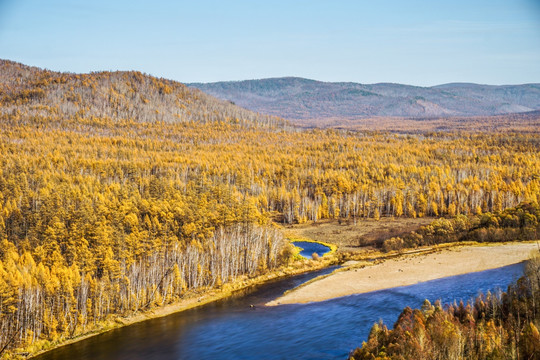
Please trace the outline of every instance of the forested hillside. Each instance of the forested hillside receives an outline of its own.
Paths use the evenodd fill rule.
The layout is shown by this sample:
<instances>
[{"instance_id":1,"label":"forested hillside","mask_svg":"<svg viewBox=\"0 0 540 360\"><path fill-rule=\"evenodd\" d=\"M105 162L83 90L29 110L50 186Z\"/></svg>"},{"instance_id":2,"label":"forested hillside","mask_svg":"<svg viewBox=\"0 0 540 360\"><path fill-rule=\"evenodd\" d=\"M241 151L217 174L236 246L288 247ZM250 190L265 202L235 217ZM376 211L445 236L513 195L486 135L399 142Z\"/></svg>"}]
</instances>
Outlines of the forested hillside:
<instances>
[{"instance_id":1,"label":"forested hillside","mask_svg":"<svg viewBox=\"0 0 540 360\"><path fill-rule=\"evenodd\" d=\"M215 157L201 158L197 152L214 147L214 141L227 144L249 127L278 129L286 125L283 120L253 113L187 88L181 84L132 72L87 74L83 75L54 73L5 61L0 68L0 319L0 354L11 348L61 339L99 328L114 315L123 315L173 302L189 291L221 285L242 275L257 275L280 264L283 247L282 235L268 224L268 217L256 209L253 199L217 175L210 175Z\"/></svg>"},{"instance_id":2,"label":"forested hillside","mask_svg":"<svg viewBox=\"0 0 540 360\"><path fill-rule=\"evenodd\" d=\"M126 119L142 122L164 121L169 122L185 122L194 121L200 123L215 122L242 123L246 125L270 126L283 125L284 121L278 118L254 113L227 102L218 100L195 89L191 89L178 82L148 76L136 71L124 72L103 72L87 74L58 73L24 65L6 60L0 60L0 96L1 110L2 114L13 113L24 109L25 116L57 116L77 118L99 117L113 120Z\"/></svg>"},{"instance_id":3,"label":"forested hillside","mask_svg":"<svg viewBox=\"0 0 540 360\"><path fill-rule=\"evenodd\" d=\"M325 82L293 77L221 82L211 83L194 83L189 85L222 99L229 100L249 109L307 123L314 125L327 124L329 120L353 120L374 117L394 117L415 118L488 116L526 112L540 109L540 84L507 85L497 86L463 83L455 83L429 87L423 87L389 83L365 84L346 82Z\"/></svg>"},{"instance_id":4,"label":"forested hillside","mask_svg":"<svg viewBox=\"0 0 540 360\"><path fill-rule=\"evenodd\" d=\"M523 202L538 203L540 195L540 138L535 134L501 133L460 133L401 135L323 130L301 131L288 126L278 118L258 115L212 98L177 83L132 72L77 75L53 73L3 61L0 85L0 350L61 339L98 328L104 321L178 300L188 292L218 286L243 275L258 275L288 260L281 233L272 226L273 221L287 223L313 221L329 217L352 222L359 218L445 216L501 211Z\"/></svg>"}]
</instances>

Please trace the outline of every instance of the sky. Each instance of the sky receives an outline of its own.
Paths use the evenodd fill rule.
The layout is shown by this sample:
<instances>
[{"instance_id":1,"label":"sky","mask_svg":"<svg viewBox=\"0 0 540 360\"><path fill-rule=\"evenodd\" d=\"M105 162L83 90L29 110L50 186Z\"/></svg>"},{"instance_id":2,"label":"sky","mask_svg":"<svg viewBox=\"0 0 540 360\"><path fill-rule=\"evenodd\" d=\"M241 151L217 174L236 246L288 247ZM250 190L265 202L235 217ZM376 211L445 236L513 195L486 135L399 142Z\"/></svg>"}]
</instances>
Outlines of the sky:
<instances>
[{"instance_id":1,"label":"sky","mask_svg":"<svg viewBox=\"0 0 540 360\"><path fill-rule=\"evenodd\" d=\"M505 84L540 83L540 0L281 0L192 0L188 1L90 0L0 0L0 58L57 71L84 72L107 70L137 70L156 76L184 82L207 82L289 76L296 76L325 81L347 81L363 83L389 82L425 86L454 82L471 82L496 85Z\"/></svg>"}]
</instances>

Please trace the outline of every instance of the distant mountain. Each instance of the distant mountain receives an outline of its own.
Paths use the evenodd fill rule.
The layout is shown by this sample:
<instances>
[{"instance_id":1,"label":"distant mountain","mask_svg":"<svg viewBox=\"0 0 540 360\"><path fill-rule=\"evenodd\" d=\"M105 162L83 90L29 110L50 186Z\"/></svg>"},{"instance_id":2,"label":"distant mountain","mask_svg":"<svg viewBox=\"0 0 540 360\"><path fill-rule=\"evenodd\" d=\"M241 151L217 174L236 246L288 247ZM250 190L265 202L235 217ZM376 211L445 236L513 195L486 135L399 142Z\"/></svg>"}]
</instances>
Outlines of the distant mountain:
<instances>
[{"instance_id":1,"label":"distant mountain","mask_svg":"<svg viewBox=\"0 0 540 360\"><path fill-rule=\"evenodd\" d=\"M135 71L98 72L87 74L60 73L29 66L7 60L0 60L0 115L21 113L27 116L56 117L79 119L87 117L94 117L115 120L130 120L140 122L162 121L167 122L213 122L240 123L252 126L272 126L285 123L283 119L272 116L258 114L222 100L217 99L196 89L190 88L178 82L154 77Z\"/></svg>"},{"instance_id":2,"label":"distant mountain","mask_svg":"<svg viewBox=\"0 0 540 360\"><path fill-rule=\"evenodd\" d=\"M531 111L540 109L540 84L509 85L495 86L466 83L453 83L430 87L421 87L389 83L368 84L324 82L294 77L228 82L204 83L193 83L187 85L254 111L283 117L287 119L358 119L378 116L389 117L427 118L457 116L487 116Z\"/></svg>"}]
</instances>

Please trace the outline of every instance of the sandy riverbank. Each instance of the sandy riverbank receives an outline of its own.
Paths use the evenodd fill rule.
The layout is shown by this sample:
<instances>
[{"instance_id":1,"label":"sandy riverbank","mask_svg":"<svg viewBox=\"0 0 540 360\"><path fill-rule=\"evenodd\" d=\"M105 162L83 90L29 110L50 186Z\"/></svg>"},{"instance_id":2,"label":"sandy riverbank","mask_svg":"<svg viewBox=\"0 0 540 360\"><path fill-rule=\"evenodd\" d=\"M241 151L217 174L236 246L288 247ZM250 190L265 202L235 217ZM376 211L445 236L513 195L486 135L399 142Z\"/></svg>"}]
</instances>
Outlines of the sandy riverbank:
<instances>
[{"instance_id":1,"label":"sandy riverbank","mask_svg":"<svg viewBox=\"0 0 540 360\"><path fill-rule=\"evenodd\" d=\"M512 243L500 245L454 247L427 254L406 255L362 268L355 268L351 266L350 270L336 272L331 275L312 282L288 293L281 297L266 304L270 306L285 304L315 302L355 294L363 293L395 287L404 286L445 277L486 270L514 264L528 259L532 251L538 251L537 243Z\"/></svg>"}]
</instances>

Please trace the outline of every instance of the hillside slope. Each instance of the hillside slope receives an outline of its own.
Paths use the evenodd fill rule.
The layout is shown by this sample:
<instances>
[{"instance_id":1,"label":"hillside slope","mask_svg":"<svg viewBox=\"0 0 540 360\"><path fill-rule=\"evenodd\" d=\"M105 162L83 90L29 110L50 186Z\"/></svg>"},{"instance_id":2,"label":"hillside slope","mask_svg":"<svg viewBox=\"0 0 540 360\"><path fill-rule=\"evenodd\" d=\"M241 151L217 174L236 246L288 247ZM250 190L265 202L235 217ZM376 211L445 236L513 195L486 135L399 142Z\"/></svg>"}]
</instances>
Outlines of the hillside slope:
<instances>
[{"instance_id":1,"label":"hillside slope","mask_svg":"<svg viewBox=\"0 0 540 360\"><path fill-rule=\"evenodd\" d=\"M7 114L24 110L27 115L47 116L58 115L65 117L94 117L116 119L127 119L143 122L163 121L168 122L212 122L241 123L262 126L271 126L283 124L283 120L275 117L257 114L234 105L229 102L216 99L198 90L189 88L178 82L157 78L134 71L102 72L86 74L58 73L5 60L0 60L0 113Z\"/></svg>"},{"instance_id":2,"label":"hillside slope","mask_svg":"<svg viewBox=\"0 0 540 360\"><path fill-rule=\"evenodd\" d=\"M188 84L216 97L231 101L245 108L290 119L326 119L331 118L354 119L377 116L392 117L411 117L484 116L532 111L540 109L540 84L494 86L463 83L446 84L432 87L420 87L387 83L371 84L323 82L295 77L276 78L233 82L201 83Z\"/></svg>"}]
</instances>

